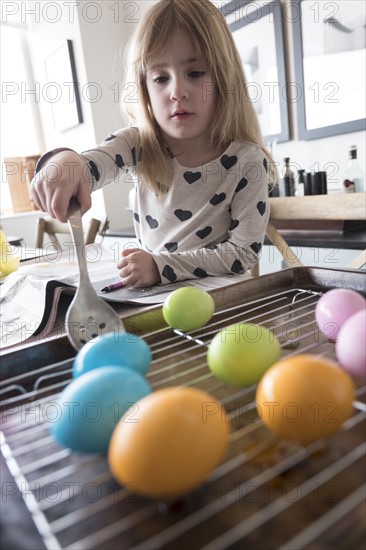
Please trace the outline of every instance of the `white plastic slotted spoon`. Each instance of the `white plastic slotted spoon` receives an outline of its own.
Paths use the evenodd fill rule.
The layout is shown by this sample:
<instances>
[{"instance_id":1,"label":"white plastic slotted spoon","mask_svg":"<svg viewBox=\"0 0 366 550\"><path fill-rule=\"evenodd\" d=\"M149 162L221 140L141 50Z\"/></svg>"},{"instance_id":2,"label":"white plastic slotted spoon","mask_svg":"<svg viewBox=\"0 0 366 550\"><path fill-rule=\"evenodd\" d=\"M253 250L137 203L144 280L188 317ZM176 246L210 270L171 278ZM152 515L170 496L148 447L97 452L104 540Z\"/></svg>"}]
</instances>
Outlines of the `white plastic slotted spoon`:
<instances>
[{"instance_id":1,"label":"white plastic slotted spoon","mask_svg":"<svg viewBox=\"0 0 366 550\"><path fill-rule=\"evenodd\" d=\"M72 198L68 212L68 219L77 256L79 271L79 284L75 295L66 314L65 325L68 338L77 351L87 342L93 338L108 332L126 332L121 320L115 311L97 295L90 281L84 254L84 239L80 207L76 200Z\"/></svg>"}]
</instances>

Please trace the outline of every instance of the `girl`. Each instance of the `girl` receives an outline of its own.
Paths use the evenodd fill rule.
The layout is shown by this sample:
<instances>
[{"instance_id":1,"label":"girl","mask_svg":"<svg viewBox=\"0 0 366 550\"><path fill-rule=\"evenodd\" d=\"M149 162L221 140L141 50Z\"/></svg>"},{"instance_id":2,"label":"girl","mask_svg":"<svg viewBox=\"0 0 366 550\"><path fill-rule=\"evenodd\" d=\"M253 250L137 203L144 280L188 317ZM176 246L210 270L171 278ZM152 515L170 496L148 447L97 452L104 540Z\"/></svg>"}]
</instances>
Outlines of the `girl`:
<instances>
[{"instance_id":1,"label":"girl","mask_svg":"<svg viewBox=\"0 0 366 550\"><path fill-rule=\"evenodd\" d=\"M91 205L90 193L124 174L134 178L135 188L134 221L136 234L143 248L124 250L117 267L124 283L129 286L141 287L210 275L243 274L258 262L269 215L268 192L268 168L272 160L263 143L256 114L250 101L241 61L225 19L210 0L160 0L148 12L136 32L127 82L134 83L137 97L127 107L131 126L110 134L100 146L79 155L68 149L51 151L40 159L31 189L37 207L65 222L70 198L76 196L84 213Z\"/></svg>"}]
</instances>

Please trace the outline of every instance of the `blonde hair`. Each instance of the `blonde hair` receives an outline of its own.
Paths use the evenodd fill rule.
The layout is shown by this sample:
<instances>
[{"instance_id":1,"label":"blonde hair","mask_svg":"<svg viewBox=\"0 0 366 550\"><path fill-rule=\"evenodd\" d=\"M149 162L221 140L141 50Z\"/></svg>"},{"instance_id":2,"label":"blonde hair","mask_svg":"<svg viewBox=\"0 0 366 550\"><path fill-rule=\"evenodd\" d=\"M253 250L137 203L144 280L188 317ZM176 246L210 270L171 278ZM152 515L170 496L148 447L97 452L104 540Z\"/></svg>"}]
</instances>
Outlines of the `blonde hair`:
<instances>
[{"instance_id":1,"label":"blonde hair","mask_svg":"<svg viewBox=\"0 0 366 550\"><path fill-rule=\"evenodd\" d=\"M167 160L168 154L158 125L153 115L146 83L146 73L149 60L153 59L164 53L169 41L177 27L189 34L194 43L198 57L204 59L211 69L216 88L217 102L214 119L210 129L212 150L227 146L233 140L250 142L260 146L268 158L270 167L275 168L272 157L264 145L257 116L250 98L241 60L230 30L223 16L210 0L160 0L147 13L137 29L132 44L127 82L134 85L138 101L127 103L125 97L123 104L131 124L139 127L142 153L139 165L139 177L156 193L160 195L167 191L172 183Z\"/></svg>"}]
</instances>

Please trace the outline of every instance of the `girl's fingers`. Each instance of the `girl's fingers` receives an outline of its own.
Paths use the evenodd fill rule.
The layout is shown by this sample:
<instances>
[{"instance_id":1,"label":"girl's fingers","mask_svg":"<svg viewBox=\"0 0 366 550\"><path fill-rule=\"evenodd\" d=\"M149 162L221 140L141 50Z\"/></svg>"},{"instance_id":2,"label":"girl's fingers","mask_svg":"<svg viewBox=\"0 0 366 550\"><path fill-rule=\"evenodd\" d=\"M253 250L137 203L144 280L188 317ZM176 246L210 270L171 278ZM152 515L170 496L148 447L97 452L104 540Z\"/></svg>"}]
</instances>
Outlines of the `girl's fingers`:
<instances>
[{"instance_id":1,"label":"girl's fingers","mask_svg":"<svg viewBox=\"0 0 366 550\"><path fill-rule=\"evenodd\" d=\"M39 195L33 195L33 197L32 198L34 203L38 210L43 211L44 211L43 201L41 201Z\"/></svg>"},{"instance_id":2,"label":"girl's fingers","mask_svg":"<svg viewBox=\"0 0 366 550\"><path fill-rule=\"evenodd\" d=\"M44 194L41 181L38 174L33 179L31 183L30 187L32 198L35 204L39 210L44 211L45 211L46 205L45 195Z\"/></svg>"},{"instance_id":3,"label":"girl's fingers","mask_svg":"<svg viewBox=\"0 0 366 550\"><path fill-rule=\"evenodd\" d=\"M42 192L41 192L37 194L40 211L47 212L47 199L46 195Z\"/></svg>"},{"instance_id":4,"label":"girl's fingers","mask_svg":"<svg viewBox=\"0 0 366 550\"><path fill-rule=\"evenodd\" d=\"M65 150L60 152L47 162L36 175L33 180L30 187L31 193L38 208L48 213L55 218L62 222L66 222L69 203L72 196L76 196L81 208L81 212L84 213L91 207L91 200L88 180L83 177L83 171L84 163L76 152L69 150ZM71 165L75 168L71 177L69 169Z\"/></svg>"},{"instance_id":5,"label":"girl's fingers","mask_svg":"<svg viewBox=\"0 0 366 550\"><path fill-rule=\"evenodd\" d=\"M128 263L125 259L122 259L118 261L116 265L118 269L122 270L123 269L127 267Z\"/></svg>"},{"instance_id":6,"label":"girl's fingers","mask_svg":"<svg viewBox=\"0 0 366 550\"><path fill-rule=\"evenodd\" d=\"M76 197L80 205L82 214L83 214L91 208L91 197L89 189L84 185L80 184L78 188L78 189Z\"/></svg>"},{"instance_id":7,"label":"girl's fingers","mask_svg":"<svg viewBox=\"0 0 366 550\"><path fill-rule=\"evenodd\" d=\"M139 251L139 248L127 248L121 251L123 252L121 253L122 257L126 257L131 254L137 251Z\"/></svg>"},{"instance_id":8,"label":"girl's fingers","mask_svg":"<svg viewBox=\"0 0 366 550\"><path fill-rule=\"evenodd\" d=\"M51 198L50 203L50 210L55 218L62 222L67 222L67 212L69 205L71 197L69 193L63 192L59 189L54 192Z\"/></svg>"},{"instance_id":9,"label":"girl's fingers","mask_svg":"<svg viewBox=\"0 0 366 550\"><path fill-rule=\"evenodd\" d=\"M136 279L132 274L126 277L122 277L122 280L125 286L132 287L136 284Z\"/></svg>"}]
</instances>

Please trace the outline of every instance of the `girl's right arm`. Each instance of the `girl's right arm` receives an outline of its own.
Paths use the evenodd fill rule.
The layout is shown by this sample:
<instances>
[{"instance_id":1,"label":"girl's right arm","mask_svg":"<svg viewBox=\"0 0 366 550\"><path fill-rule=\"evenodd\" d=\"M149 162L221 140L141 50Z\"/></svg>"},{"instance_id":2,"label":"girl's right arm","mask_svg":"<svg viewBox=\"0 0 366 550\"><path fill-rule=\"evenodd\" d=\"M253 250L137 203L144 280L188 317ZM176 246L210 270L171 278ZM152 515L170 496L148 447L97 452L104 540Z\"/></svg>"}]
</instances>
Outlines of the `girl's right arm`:
<instances>
[{"instance_id":1,"label":"girl's right arm","mask_svg":"<svg viewBox=\"0 0 366 550\"><path fill-rule=\"evenodd\" d=\"M86 151L80 155L70 149L60 149L44 154L37 166L36 174L31 184L31 193L37 207L63 222L67 220L67 210L71 197L76 197L80 204L82 213L86 212L91 206L91 193L107 184L120 179L124 173L124 182L130 184L134 182L131 175L136 173L137 165L141 152L139 144L139 133L136 127L128 127L109 135L100 145Z\"/></svg>"},{"instance_id":2,"label":"girl's right arm","mask_svg":"<svg viewBox=\"0 0 366 550\"><path fill-rule=\"evenodd\" d=\"M40 159L35 176L31 182L30 189L32 197L37 207L41 210L48 213L62 222L67 222L67 211L71 197L75 197L78 200L83 214L91 207L91 198L89 176L89 172L86 167L85 161L75 151L69 150L63 150L55 153L48 153Z\"/></svg>"}]
</instances>

